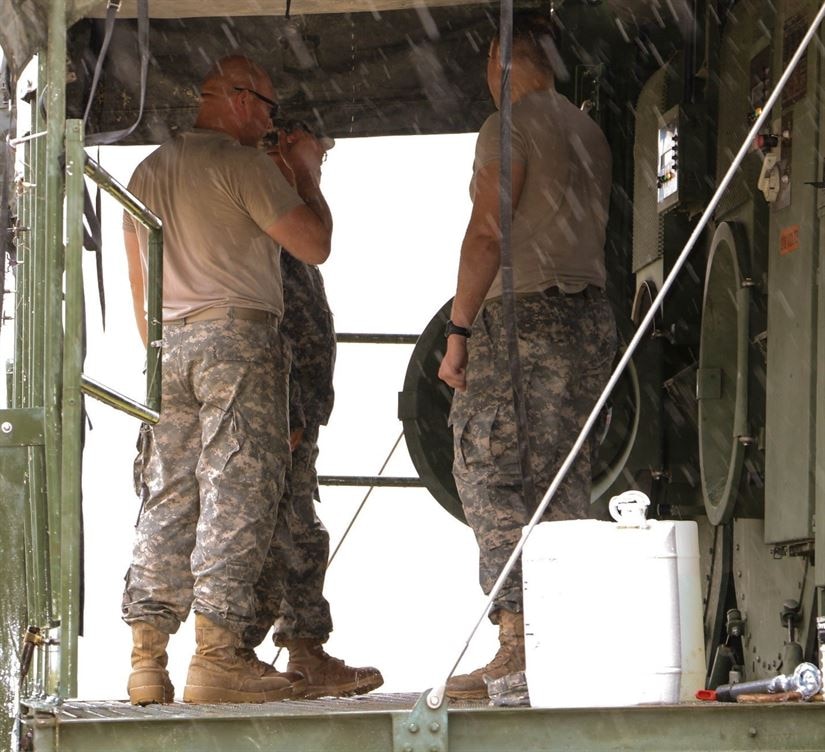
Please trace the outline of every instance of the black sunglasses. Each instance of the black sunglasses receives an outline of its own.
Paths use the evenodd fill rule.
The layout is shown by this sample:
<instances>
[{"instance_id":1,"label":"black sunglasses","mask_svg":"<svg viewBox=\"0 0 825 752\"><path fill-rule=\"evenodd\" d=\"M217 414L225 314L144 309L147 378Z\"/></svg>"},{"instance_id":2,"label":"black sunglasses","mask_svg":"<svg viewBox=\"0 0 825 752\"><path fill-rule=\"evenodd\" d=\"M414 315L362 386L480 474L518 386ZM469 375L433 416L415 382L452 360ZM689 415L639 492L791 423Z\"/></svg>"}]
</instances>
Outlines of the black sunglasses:
<instances>
[{"instance_id":1,"label":"black sunglasses","mask_svg":"<svg viewBox=\"0 0 825 752\"><path fill-rule=\"evenodd\" d=\"M280 112L279 104L275 101L261 94L253 89L249 88L235 86L233 89L238 92L248 92L257 98L270 106L270 116L273 120L278 117Z\"/></svg>"}]
</instances>

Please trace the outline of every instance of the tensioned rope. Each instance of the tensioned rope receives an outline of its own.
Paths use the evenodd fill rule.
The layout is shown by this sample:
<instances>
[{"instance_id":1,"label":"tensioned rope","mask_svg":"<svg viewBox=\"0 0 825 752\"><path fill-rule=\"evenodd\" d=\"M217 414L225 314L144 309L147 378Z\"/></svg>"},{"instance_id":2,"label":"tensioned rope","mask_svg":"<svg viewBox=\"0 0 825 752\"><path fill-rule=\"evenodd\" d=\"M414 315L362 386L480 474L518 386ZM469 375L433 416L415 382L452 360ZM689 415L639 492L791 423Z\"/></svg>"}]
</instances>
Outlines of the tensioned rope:
<instances>
[{"instance_id":1,"label":"tensioned rope","mask_svg":"<svg viewBox=\"0 0 825 752\"><path fill-rule=\"evenodd\" d=\"M332 563L363 509L375 486L371 485L365 494L338 542L336 546L330 555L327 564L327 570ZM402 430L386 457L377 474L378 476L382 475L399 444L404 434ZM283 648L280 646L270 664L274 666L281 654Z\"/></svg>"}]
</instances>

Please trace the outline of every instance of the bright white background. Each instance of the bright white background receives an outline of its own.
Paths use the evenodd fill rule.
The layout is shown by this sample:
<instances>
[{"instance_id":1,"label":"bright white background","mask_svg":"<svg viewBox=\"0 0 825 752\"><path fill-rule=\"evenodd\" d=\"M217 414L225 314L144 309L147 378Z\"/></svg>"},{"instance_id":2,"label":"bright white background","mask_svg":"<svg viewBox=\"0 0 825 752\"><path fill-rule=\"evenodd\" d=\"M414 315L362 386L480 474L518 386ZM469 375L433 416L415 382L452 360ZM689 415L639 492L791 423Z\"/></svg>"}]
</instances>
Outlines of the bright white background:
<instances>
[{"instance_id":1,"label":"bright white background","mask_svg":"<svg viewBox=\"0 0 825 752\"><path fill-rule=\"evenodd\" d=\"M459 245L471 210L468 194L474 135L339 140L324 167L323 186L335 218L333 254L322 269L338 332L419 333L454 291ZM424 489L375 489L327 575L326 591L336 628L326 648L352 665L375 665L383 671L386 685L379 691L422 691L443 677L453 664L485 603L477 582L477 548L471 531L444 511ZM86 402L93 430L87 431L84 459L84 510L86 530L86 588L85 633L80 642L80 696L87 699L123 698L129 669L130 629L120 621L120 595L130 556L138 503L132 488L132 464L139 422L90 399ZM397 417L397 400L412 347L408 346L340 345L335 376L336 406L330 425L321 431L320 474L374 475L378 471L402 429ZM107 316L105 332L101 326L92 253L86 256L86 280L89 340L86 374L136 398L143 396L143 353L133 321L120 229L120 212L108 198L103 205ZM367 489L359 488L323 488L319 513L336 545ZM179 699L194 643L191 618L170 642L170 672ZM101 151L102 165L124 183L147 149L115 146ZM485 663L496 649L495 630L486 620L460 667L469 670ZM384 474L415 475L403 440ZM270 661L276 650L268 638L258 655Z\"/></svg>"}]
</instances>

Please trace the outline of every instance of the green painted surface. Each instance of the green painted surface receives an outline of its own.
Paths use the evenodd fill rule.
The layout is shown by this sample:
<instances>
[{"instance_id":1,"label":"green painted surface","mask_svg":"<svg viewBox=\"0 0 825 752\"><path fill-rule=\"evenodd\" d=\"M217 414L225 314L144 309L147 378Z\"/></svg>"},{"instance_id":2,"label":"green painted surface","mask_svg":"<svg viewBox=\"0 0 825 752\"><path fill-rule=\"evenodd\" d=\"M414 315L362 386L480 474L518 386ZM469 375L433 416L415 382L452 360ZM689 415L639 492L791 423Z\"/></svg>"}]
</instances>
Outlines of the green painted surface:
<instances>
[{"instance_id":1,"label":"green painted surface","mask_svg":"<svg viewBox=\"0 0 825 752\"><path fill-rule=\"evenodd\" d=\"M83 365L84 305L82 264L83 240L84 158L82 121L69 119L66 124L66 206L67 230L65 292L62 411L60 551L60 696L65 697L77 696L77 659L79 626L81 618L82 536L81 519L82 411L80 382Z\"/></svg>"},{"instance_id":2,"label":"green painted surface","mask_svg":"<svg viewBox=\"0 0 825 752\"><path fill-rule=\"evenodd\" d=\"M816 374L822 354L816 350L817 271L819 263L819 225L816 209L817 195L805 183L819 180L820 159L814 158L820 138L819 85L820 47L814 42L800 62L800 75L807 75L807 87L801 90L801 99L783 105L780 115L785 126L791 117L790 202L786 207L772 207L768 251L768 296L767 433L765 491L765 540L770 544L811 538L813 534L816 410L818 396L815 389ZM819 7L820 2L783 3L775 34L778 40L774 52L774 68L779 71L798 43L785 32L800 13L806 29ZM782 242L795 227L798 232L798 248Z\"/></svg>"},{"instance_id":3,"label":"green painted surface","mask_svg":"<svg viewBox=\"0 0 825 752\"><path fill-rule=\"evenodd\" d=\"M24 537L23 521L25 516L27 480L27 450L22 447L0 447L0 550L2 554L3 575L0 579L0 622L2 633L0 640L0 705L2 709L0 716L0 736L5 746L13 729L13 721L17 714L18 685L20 672L20 651L27 624Z\"/></svg>"},{"instance_id":4,"label":"green painted surface","mask_svg":"<svg viewBox=\"0 0 825 752\"><path fill-rule=\"evenodd\" d=\"M433 752L696 752L719 749L728 752L821 752L825 747L825 708L820 704L796 704L750 705L716 703L699 705L566 709L450 708L446 721L446 739L422 726L417 733L429 742L412 748ZM67 709L77 720L44 716L28 723L34 727L36 751L50 750L96 752L127 749L133 752L225 752L402 752L411 741L397 737L397 730L410 722L410 709L394 707L366 712L353 708L354 702L340 701L342 711L329 710L330 702L323 703L314 713L310 703L280 703L252 706L171 706L137 711L130 717L129 705L91 707L86 718L78 702Z\"/></svg>"}]
</instances>

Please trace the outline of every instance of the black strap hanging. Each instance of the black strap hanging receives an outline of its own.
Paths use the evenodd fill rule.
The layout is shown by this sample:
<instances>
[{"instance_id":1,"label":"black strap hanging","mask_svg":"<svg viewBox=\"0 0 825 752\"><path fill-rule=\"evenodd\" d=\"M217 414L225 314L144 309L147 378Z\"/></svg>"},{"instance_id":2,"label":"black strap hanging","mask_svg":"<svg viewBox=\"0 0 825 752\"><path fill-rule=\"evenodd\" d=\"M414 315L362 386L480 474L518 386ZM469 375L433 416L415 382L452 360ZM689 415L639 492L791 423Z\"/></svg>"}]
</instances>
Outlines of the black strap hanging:
<instances>
[{"instance_id":1,"label":"black strap hanging","mask_svg":"<svg viewBox=\"0 0 825 752\"><path fill-rule=\"evenodd\" d=\"M148 0L138 0L138 46L140 61L140 89L139 110L136 120L126 129L91 134L86 137L86 146L113 144L130 135L141 121L144 108L148 74L149 50L149 29ZM100 221L101 211L101 192L99 186L93 203L87 187L84 196L84 216L87 229L84 229L84 248L95 252L97 279L103 329L106 322L106 309L103 277L102 234ZM115 21L120 7L120 0L110 0L106 14L104 36L97 59L83 119L85 129L89 117L106 56L112 39Z\"/></svg>"},{"instance_id":2,"label":"black strap hanging","mask_svg":"<svg viewBox=\"0 0 825 752\"><path fill-rule=\"evenodd\" d=\"M510 74L512 61L513 0L501 2L499 47L502 69L500 109L500 203L502 310L507 346L515 415L519 462L522 479L523 501L528 518L532 516L537 507L535 484L532 472L530 446L521 362L518 347L518 332L515 297L513 287L513 271L511 245L512 210L512 111Z\"/></svg>"},{"instance_id":3,"label":"black strap hanging","mask_svg":"<svg viewBox=\"0 0 825 752\"><path fill-rule=\"evenodd\" d=\"M138 16L138 46L140 61L140 88L139 111L136 119L129 128L92 134L86 137L86 145L106 145L115 143L129 136L135 129L141 121L144 109L147 84L149 56L149 29L148 0L137 0ZM103 65L113 32L115 17L120 6L119 2L110 2L107 12L104 38L96 65L88 101L84 116L84 128L89 115Z\"/></svg>"}]
</instances>

